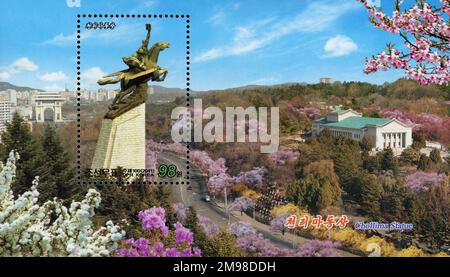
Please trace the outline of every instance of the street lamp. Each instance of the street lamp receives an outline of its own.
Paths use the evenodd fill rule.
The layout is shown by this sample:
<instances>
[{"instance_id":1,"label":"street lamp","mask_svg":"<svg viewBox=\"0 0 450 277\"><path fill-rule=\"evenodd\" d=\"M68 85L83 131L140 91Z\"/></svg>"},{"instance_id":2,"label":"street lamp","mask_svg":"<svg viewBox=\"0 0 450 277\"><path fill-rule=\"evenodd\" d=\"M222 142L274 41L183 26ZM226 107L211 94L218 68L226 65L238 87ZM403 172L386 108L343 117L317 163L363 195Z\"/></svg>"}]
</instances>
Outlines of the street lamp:
<instances>
[{"instance_id":1,"label":"street lamp","mask_svg":"<svg viewBox=\"0 0 450 277\"><path fill-rule=\"evenodd\" d=\"M224 208L228 218L228 225L230 225L230 216L227 205L227 189L225 184L224 191Z\"/></svg>"}]
</instances>

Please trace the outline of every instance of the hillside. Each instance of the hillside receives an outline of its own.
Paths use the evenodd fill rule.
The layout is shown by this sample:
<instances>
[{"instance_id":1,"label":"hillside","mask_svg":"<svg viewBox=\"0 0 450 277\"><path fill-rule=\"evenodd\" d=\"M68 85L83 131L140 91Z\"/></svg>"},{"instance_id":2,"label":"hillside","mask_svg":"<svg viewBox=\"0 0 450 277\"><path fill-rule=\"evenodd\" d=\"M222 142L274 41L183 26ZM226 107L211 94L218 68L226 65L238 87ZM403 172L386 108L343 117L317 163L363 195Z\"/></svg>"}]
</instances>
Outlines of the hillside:
<instances>
[{"instance_id":1,"label":"hillside","mask_svg":"<svg viewBox=\"0 0 450 277\"><path fill-rule=\"evenodd\" d=\"M44 91L39 89L34 88L18 86L12 84L7 82L0 82L0 91L6 90L8 89L12 89L18 91L29 91L31 90Z\"/></svg>"}]
</instances>

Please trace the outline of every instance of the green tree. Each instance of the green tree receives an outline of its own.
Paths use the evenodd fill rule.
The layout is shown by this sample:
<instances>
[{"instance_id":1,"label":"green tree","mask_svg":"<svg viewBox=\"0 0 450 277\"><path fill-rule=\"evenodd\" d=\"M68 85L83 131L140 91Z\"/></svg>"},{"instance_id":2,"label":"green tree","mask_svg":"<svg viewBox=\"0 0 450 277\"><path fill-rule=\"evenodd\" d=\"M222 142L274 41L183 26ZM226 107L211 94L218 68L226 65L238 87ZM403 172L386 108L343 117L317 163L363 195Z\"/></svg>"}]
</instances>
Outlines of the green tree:
<instances>
[{"instance_id":1,"label":"green tree","mask_svg":"<svg viewBox=\"0 0 450 277\"><path fill-rule=\"evenodd\" d=\"M138 219L138 212L150 208L143 202L142 202L138 194L133 190L131 186L119 185L108 183L103 184L99 183L95 187L101 194L102 200L99 207L96 211L96 218L100 223L108 221L108 220L119 221L126 219L128 224L126 228L127 235L131 237L137 237L142 236L144 232Z\"/></svg>"},{"instance_id":2,"label":"green tree","mask_svg":"<svg viewBox=\"0 0 450 277\"><path fill-rule=\"evenodd\" d=\"M360 196L359 202L364 213L368 215L373 219L379 219L380 215L380 201L383 190L381 185L378 181L376 176L372 174L362 173L358 179L360 186Z\"/></svg>"},{"instance_id":3,"label":"green tree","mask_svg":"<svg viewBox=\"0 0 450 277\"><path fill-rule=\"evenodd\" d=\"M202 256L207 257L239 257L244 255L236 246L236 239L235 235L227 232L222 231L217 235L209 239L201 249L202 251Z\"/></svg>"},{"instance_id":4,"label":"green tree","mask_svg":"<svg viewBox=\"0 0 450 277\"><path fill-rule=\"evenodd\" d=\"M400 157L401 162L405 164L417 164L419 160L420 156L420 155L419 151L414 148L410 147L409 147L405 149L404 149Z\"/></svg>"},{"instance_id":5,"label":"green tree","mask_svg":"<svg viewBox=\"0 0 450 277\"><path fill-rule=\"evenodd\" d=\"M381 169L386 170L392 170L392 171L396 176L398 173L398 165L396 157L395 157L393 152L392 149L388 148L383 151L383 154L381 162Z\"/></svg>"},{"instance_id":6,"label":"green tree","mask_svg":"<svg viewBox=\"0 0 450 277\"><path fill-rule=\"evenodd\" d=\"M413 223L416 226L421 223L421 219L423 218L422 213L423 215L423 206L419 198L416 194L412 193L407 193L404 198L404 201L405 213L409 221Z\"/></svg>"},{"instance_id":7,"label":"green tree","mask_svg":"<svg viewBox=\"0 0 450 277\"><path fill-rule=\"evenodd\" d=\"M22 194L30 188L35 177L38 176L43 180L49 172L44 166L45 160L42 154L42 150L39 144L34 139L28 125L24 121L17 112L14 114L10 123L6 123L6 131L3 132L1 136L1 143L0 152L1 160L5 162L10 152L14 150L20 155L20 162L17 164L16 177L12 185L12 189L15 194Z\"/></svg>"},{"instance_id":8,"label":"green tree","mask_svg":"<svg viewBox=\"0 0 450 277\"><path fill-rule=\"evenodd\" d=\"M41 144L43 152L42 160L43 164L50 174L46 176L39 188L41 201L45 201L57 197L60 199L67 200L76 198L79 188L75 179L75 171L70 165L70 155L63 148L54 128L49 125L46 125L41 139Z\"/></svg>"},{"instance_id":9,"label":"green tree","mask_svg":"<svg viewBox=\"0 0 450 277\"><path fill-rule=\"evenodd\" d=\"M440 150L436 149L433 149L430 154L430 159L432 162L436 164L440 164L442 161L441 155L440 154Z\"/></svg>"},{"instance_id":10,"label":"green tree","mask_svg":"<svg viewBox=\"0 0 450 277\"><path fill-rule=\"evenodd\" d=\"M413 148L420 150L420 149L425 147L426 145L426 141L423 135L419 133L415 132L412 134L413 142Z\"/></svg>"},{"instance_id":11,"label":"green tree","mask_svg":"<svg viewBox=\"0 0 450 277\"><path fill-rule=\"evenodd\" d=\"M338 137L335 142L332 154L332 158L334 163L334 169L336 173L339 177L343 190L351 194L352 185L352 181L354 177L358 175L362 168L361 150L358 143L350 139L343 137Z\"/></svg>"},{"instance_id":12,"label":"green tree","mask_svg":"<svg viewBox=\"0 0 450 277\"><path fill-rule=\"evenodd\" d=\"M322 130L316 138L319 143L325 145L330 146L334 144L335 140L335 139L331 133L328 129L324 129L326 130Z\"/></svg>"},{"instance_id":13,"label":"green tree","mask_svg":"<svg viewBox=\"0 0 450 277\"><path fill-rule=\"evenodd\" d=\"M371 173L376 173L381 170L381 164L380 166L381 158L379 152L375 155L369 155L369 153L367 152L363 152L362 155L362 163L363 169L364 169Z\"/></svg>"},{"instance_id":14,"label":"green tree","mask_svg":"<svg viewBox=\"0 0 450 277\"><path fill-rule=\"evenodd\" d=\"M341 189L339 184L337 175L334 172L332 161L320 161L313 163L304 169L305 177L289 185L287 189L287 196L288 200L295 203L300 206L304 206L313 212L317 212L328 207L341 204Z\"/></svg>"},{"instance_id":15,"label":"green tree","mask_svg":"<svg viewBox=\"0 0 450 277\"><path fill-rule=\"evenodd\" d=\"M367 135L364 135L360 142L360 146L363 151L366 152L370 152L375 146L375 144L373 138Z\"/></svg>"},{"instance_id":16,"label":"green tree","mask_svg":"<svg viewBox=\"0 0 450 277\"><path fill-rule=\"evenodd\" d=\"M425 154L421 154L417 165L417 169L423 171L427 171L431 169L432 165L431 159Z\"/></svg>"},{"instance_id":17,"label":"green tree","mask_svg":"<svg viewBox=\"0 0 450 277\"><path fill-rule=\"evenodd\" d=\"M450 201L448 184L441 185L432 187L429 192L426 193L424 197L424 208L423 221L419 229L419 233L425 236L427 241L436 249L443 245L448 245L450 242L449 234L450 230L449 220L450 216Z\"/></svg>"},{"instance_id":18,"label":"green tree","mask_svg":"<svg viewBox=\"0 0 450 277\"><path fill-rule=\"evenodd\" d=\"M185 222L184 226L192 231L194 236L194 245L199 247L201 249L208 247L208 239L207 235L206 235L198 224L198 218L197 213L194 207L190 206L187 213Z\"/></svg>"}]
</instances>

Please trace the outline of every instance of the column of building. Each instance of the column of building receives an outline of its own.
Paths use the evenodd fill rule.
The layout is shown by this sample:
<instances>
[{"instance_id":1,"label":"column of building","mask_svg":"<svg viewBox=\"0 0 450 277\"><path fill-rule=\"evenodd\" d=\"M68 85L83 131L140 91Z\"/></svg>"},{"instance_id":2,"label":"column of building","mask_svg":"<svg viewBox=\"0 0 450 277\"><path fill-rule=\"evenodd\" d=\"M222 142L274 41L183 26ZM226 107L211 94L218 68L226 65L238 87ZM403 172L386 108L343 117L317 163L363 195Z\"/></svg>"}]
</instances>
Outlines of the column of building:
<instances>
[{"instance_id":1,"label":"column of building","mask_svg":"<svg viewBox=\"0 0 450 277\"><path fill-rule=\"evenodd\" d=\"M406 134L403 132L401 133L383 133L383 138L384 140L383 145L384 143L384 148L403 148L405 145L405 138Z\"/></svg>"}]
</instances>

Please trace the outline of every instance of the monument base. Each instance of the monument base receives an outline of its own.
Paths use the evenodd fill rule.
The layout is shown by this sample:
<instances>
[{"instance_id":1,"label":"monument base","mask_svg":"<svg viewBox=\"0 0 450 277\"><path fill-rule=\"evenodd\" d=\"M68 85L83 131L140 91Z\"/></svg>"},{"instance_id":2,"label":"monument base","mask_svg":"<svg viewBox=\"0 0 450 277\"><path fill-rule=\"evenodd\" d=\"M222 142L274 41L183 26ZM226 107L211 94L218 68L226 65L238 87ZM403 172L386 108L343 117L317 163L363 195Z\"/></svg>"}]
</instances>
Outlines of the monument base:
<instances>
[{"instance_id":1,"label":"monument base","mask_svg":"<svg viewBox=\"0 0 450 277\"><path fill-rule=\"evenodd\" d=\"M114 119L103 119L101 128L96 147L91 169L115 169L118 167L128 170L140 170L145 169L145 103L144 103Z\"/></svg>"}]
</instances>

